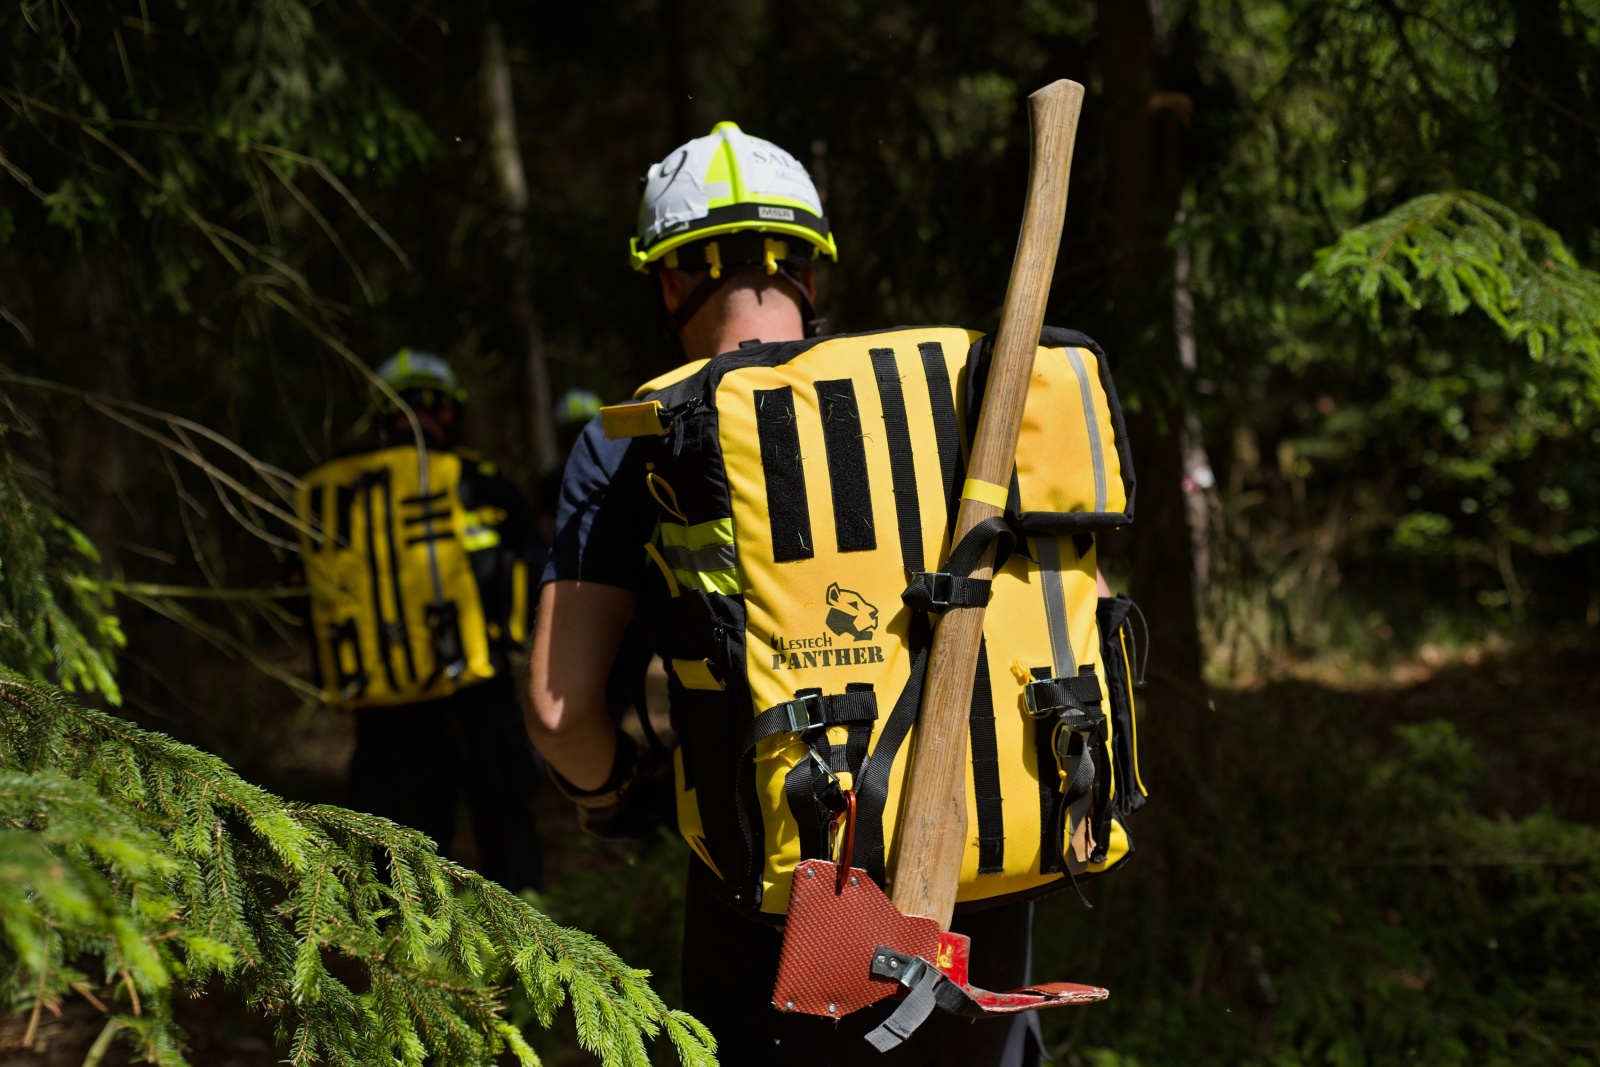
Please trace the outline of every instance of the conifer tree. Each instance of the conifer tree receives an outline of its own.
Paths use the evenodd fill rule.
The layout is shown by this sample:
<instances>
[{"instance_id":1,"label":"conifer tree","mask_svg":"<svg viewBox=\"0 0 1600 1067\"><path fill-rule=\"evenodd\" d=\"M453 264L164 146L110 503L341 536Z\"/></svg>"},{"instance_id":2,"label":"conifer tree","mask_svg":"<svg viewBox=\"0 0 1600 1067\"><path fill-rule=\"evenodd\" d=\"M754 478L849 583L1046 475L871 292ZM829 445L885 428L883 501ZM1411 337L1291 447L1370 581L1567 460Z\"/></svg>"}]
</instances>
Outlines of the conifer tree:
<instances>
[{"instance_id":1,"label":"conifer tree","mask_svg":"<svg viewBox=\"0 0 1600 1067\"><path fill-rule=\"evenodd\" d=\"M499 886L439 856L428 838L387 820L325 805L293 805L243 780L219 758L80 704L41 676L113 692L110 652L120 634L95 583L60 553L67 546L92 559L92 547L63 523L22 478L0 436L0 642L9 665L0 666L0 991L6 1008L30 1013L29 1038L43 1010L78 995L106 1010L106 1028L158 1065L186 1063L171 1011L173 993L222 976L251 1010L270 1018L292 1064L480 1064L507 1050L526 1065L538 1058L502 1013L507 980L519 985L543 1026L570 1003L580 1043L610 1065L648 1064L646 1041L664 1031L685 1064L712 1064L710 1035L694 1019L666 1007L646 979L591 936L558 925Z\"/></svg>"}]
</instances>

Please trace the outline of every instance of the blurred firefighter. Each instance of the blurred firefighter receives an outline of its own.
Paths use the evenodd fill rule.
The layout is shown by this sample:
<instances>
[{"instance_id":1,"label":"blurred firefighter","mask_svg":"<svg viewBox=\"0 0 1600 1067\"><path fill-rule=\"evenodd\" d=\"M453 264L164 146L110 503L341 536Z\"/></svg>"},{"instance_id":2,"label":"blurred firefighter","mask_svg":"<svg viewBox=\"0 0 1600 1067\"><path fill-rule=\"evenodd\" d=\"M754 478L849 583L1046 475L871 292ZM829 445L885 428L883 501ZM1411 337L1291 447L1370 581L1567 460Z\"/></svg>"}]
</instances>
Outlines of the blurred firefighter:
<instances>
[{"instance_id":1,"label":"blurred firefighter","mask_svg":"<svg viewBox=\"0 0 1600 1067\"><path fill-rule=\"evenodd\" d=\"M530 508L516 487L496 473L495 466L456 445L467 397L448 362L435 355L404 348L377 368L380 441L376 447L332 460L306 475L297 497L297 510L307 525L301 544L317 669L326 701L355 714L357 742L349 773L350 805L425 832L445 851L456 832L458 798L464 795L476 838L478 870L512 891L543 886L542 858L531 805L541 767L525 732L512 678L512 656L520 651L532 626L529 584L544 556Z\"/></svg>"}]
</instances>

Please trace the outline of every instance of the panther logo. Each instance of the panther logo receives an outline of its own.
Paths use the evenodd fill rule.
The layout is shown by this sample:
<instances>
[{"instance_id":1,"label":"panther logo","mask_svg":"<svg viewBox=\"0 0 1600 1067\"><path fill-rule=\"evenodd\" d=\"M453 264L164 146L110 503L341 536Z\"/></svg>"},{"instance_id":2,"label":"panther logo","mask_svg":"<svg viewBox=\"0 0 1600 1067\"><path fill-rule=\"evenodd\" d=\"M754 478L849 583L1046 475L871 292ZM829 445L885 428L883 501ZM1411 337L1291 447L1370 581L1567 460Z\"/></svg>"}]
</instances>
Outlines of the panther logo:
<instances>
[{"instance_id":1,"label":"panther logo","mask_svg":"<svg viewBox=\"0 0 1600 1067\"><path fill-rule=\"evenodd\" d=\"M857 592L842 588L835 582L827 588L826 600L829 610L825 623L835 635L842 636L848 633L857 641L870 640L878 624L878 609L869 603Z\"/></svg>"}]
</instances>

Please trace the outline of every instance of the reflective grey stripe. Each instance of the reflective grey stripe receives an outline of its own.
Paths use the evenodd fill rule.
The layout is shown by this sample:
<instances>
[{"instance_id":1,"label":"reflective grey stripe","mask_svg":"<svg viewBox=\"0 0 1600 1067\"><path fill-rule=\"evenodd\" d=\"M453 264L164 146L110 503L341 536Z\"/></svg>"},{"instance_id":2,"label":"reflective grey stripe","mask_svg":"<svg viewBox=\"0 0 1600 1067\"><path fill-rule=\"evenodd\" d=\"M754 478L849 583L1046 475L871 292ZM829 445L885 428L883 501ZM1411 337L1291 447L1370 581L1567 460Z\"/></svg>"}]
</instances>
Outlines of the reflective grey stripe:
<instances>
[{"instance_id":1,"label":"reflective grey stripe","mask_svg":"<svg viewBox=\"0 0 1600 1067\"><path fill-rule=\"evenodd\" d=\"M1107 490L1105 465L1100 430L1088 373L1079 349L1068 346L1064 351L1078 378L1086 427L1088 432L1095 485L1094 512L1104 512L1106 508Z\"/></svg>"},{"instance_id":2,"label":"reflective grey stripe","mask_svg":"<svg viewBox=\"0 0 1600 1067\"><path fill-rule=\"evenodd\" d=\"M1069 633L1061 569L1059 541L1052 537L1037 537L1033 539L1035 553L1040 565L1041 583L1055 675L1059 678L1070 678L1076 676L1077 670Z\"/></svg>"},{"instance_id":3,"label":"reflective grey stripe","mask_svg":"<svg viewBox=\"0 0 1600 1067\"><path fill-rule=\"evenodd\" d=\"M711 545L700 549L694 550L679 546L663 545L661 549L663 556L673 568L694 572L712 571L732 568L736 566L737 559L735 545Z\"/></svg>"}]
</instances>

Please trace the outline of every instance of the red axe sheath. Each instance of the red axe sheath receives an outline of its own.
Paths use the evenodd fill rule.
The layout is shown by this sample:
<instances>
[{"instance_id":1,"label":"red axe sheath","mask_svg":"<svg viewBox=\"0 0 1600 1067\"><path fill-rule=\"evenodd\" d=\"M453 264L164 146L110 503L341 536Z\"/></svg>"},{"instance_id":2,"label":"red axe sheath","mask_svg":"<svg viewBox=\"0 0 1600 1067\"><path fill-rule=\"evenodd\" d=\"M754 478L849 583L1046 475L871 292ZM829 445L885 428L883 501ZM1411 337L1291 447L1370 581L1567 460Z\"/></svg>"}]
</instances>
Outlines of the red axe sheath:
<instances>
[{"instance_id":1,"label":"red axe sheath","mask_svg":"<svg viewBox=\"0 0 1600 1067\"><path fill-rule=\"evenodd\" d=\"M849 866L854 811L852 803L838 865L822 860L804 861L796 867L773 1005L780 1010L837 1018L903 991L908 993L896 1012L866 1038L882 1051L901 1043L936 1007L962 1015L1009 1013L1106 999L1104 988L1055 982L1004 993L987 992L967 984L968 938L949 932L968 833L965 791L969 705L980 647L984 606L950 608L940 618L935 631L891 879L892 900L860 869ZM1030 95L1031 156L1029 186L1019 238L957 520L950 543L956 546L973 527L1004 512L989 500L1005 498L1061 234L1077 125L1084 91L1079 83L1061 79ZM970 577L991 578L996 549L991 539Z\"/></svg>"}]
</instances>

